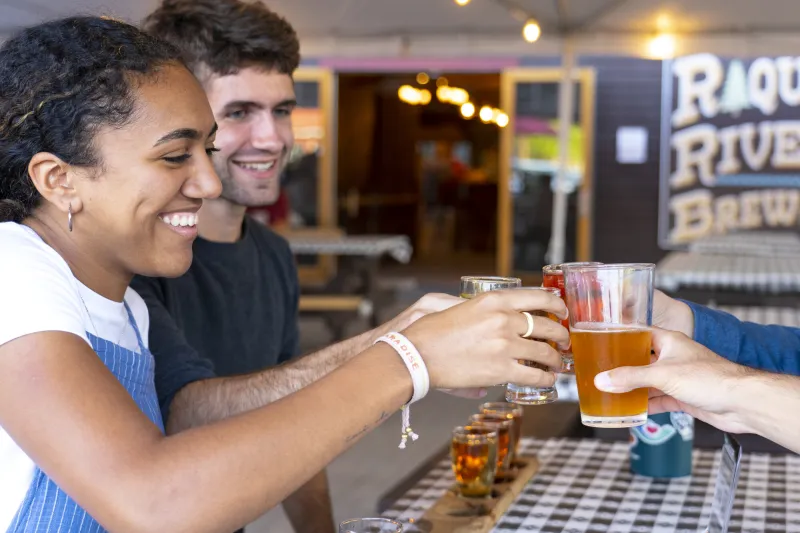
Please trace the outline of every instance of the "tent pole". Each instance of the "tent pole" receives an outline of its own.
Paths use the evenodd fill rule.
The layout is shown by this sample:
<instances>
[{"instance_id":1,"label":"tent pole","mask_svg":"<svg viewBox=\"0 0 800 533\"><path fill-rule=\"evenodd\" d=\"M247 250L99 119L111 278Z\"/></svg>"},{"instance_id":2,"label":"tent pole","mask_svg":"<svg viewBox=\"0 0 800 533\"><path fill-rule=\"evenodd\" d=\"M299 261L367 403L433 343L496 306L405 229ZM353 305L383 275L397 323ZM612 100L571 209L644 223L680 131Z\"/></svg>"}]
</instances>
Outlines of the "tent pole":
<instances>
[{"instance_id":1,"label":"tent pole","mask_svg":"<svg viewBox=\"0 0 800 533\"><path fill-rule=\"evenodd\" d=\"M556 179L552 225L552 230L547 259L550 264L557 264L564 262L566 242L567 200L567 173L569 158L569 146L570 134L574 113L574 85L575 51L572 33L566 33L563 38L562 63L563 76L560 82L558 109L559 129L559 164Z\"/></svg>"}]
</instances>

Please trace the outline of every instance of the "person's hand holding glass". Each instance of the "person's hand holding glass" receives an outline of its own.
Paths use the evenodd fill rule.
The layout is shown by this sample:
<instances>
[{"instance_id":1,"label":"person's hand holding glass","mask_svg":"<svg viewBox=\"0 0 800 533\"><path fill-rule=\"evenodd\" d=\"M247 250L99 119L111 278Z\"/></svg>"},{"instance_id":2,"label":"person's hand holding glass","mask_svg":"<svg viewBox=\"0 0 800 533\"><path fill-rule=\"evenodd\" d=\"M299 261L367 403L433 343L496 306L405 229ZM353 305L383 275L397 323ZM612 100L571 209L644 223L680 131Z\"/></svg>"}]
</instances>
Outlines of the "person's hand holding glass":
<instances>
[{"instance_id":1,"label":"person's hand holding glass","mask_svg":"<svg viewBox=\"0 0 800 533\"><path fill-rule=\"evenodd\" d=\"M541 306L522 312L527 321L527 331L521 336L532 341L532 345L541 356L535 361L524 361L519 364L540 370L546 376L542 379L547 382L544 386L525 389L532 391L526 400L525 394L511 394L515 399L506 398L514 403L534 405L554 401L557 397L554 386L555 378L552 370L561 368L561 358L557 346L568 347L569 337L567 330L559 325L558 321L566 318L566 308L558 292L538 287L525 288L541 292ZM471 299L488 292L521 288L521 280L517 278L486 276L463 276L461 280L461 298ZM558 317L553 311L558 308L564 309ZM517 390L518 385L508 385L512 389Z\"/></svg>"},{"instance_id":2,"label":"person's hand holding glass","mask_svg":"<svg viewBox=\"0 0 800 533\"><path fill-rule=\"evenodd\" d=\"M507 387L505 397L508 402L524 405L539 405L551 403L557 401L558 397L557 389L553 386L545 387L535 387L525 386L509 383ZM534 317L541 317L558 324L559 320L554 314L532 309L528 314L528 331L524 336L528 338L538 338L539 332L535 326ZM521 287L520 290L528 290L541 291L552 295L561 298L561 294L558 288L538 287ZM547 372L552 370L541 364L529 361L520 361L521 364ZM553 340L547 343L556 351L560 352L558 345Z\"/></svg>"},{"instance_id":3,"label":"person's hand holding glass","mask_svg":"<svg viewBox=\"0 0 800 533\"><path fill-rule=\"evenodd\" d=\"M643 425L647 419L648 390L643 388L620 394L603 393L595 387L594 380L597 374L622 366L647 366L650 362L654 264L608 264L602 265L565 266L564 270L572 343L582 423L594 427L629 427Z\"/></svg>"}]
</instances>

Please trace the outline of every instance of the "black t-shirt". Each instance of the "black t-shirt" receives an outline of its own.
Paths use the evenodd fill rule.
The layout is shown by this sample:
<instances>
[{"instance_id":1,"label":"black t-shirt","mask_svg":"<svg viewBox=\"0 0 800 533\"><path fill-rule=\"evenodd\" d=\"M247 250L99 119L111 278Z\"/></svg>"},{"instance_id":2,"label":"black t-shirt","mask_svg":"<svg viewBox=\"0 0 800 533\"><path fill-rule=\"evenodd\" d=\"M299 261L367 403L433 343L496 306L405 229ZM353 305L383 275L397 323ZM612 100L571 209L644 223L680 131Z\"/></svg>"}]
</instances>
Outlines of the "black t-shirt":
<instances>
[{"instance_id":1,"label":"black t-shirt","mask_svg":"<svg viewBox=\"0 0 800 533\"><path fill-rule=\"evenodd\" d=\"M230 376L254 372L289 360L297 355L299 336L297 322L299 291L295 262L287 242L262 224L246 217L241 238L237 243L218 243L197 238L193 246L194 256L190 269L181 277L172 279L135 277L131 285L146 302L150 315L149 346L155 358L155 382L162 411L166 419L172 398L183 387L192 382L217 376Z\"/></svg>"}]
</instances>

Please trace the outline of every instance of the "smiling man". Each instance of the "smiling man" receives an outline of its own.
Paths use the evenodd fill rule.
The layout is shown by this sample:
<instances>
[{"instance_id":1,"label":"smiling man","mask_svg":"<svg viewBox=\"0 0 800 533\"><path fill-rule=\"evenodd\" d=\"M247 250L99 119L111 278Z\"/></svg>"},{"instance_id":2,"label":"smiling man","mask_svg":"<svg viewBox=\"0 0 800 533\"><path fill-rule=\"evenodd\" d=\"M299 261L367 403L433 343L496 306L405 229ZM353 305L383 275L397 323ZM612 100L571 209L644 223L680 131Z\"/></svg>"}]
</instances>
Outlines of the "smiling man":
<instances>
[{"instance_id":1,"label":"smiling man","mask_svg":"<svg viewBox=\"0 0 800 533\"><path fill-rule=\"evenodd\" d=\"M299 40L290 24L258 2L248 3L237 0L167 0L143 22L146 31L180 47L185 61L203 85L218 125L212 161L223 185L220 197L204 202L196 220L198 235L193 247L194 260L187 274L175 279L136 278L131 286L145 299L150 315L149 346L156 360L155 381L168 433L173 433L255 409L291 393L324 376L366 348L384 332L403 329L419 317L454 305L460 300L442 295L427 295L390 322L374 330L299 359L297 318L299 293L295 261L286 241L263 225L246 216L247 207L270 205L280 197L280 178L294 143L291 118L296 102L292 75L299 63ZM282 504L297 532L333 532L334 528L326 477L324 470ZM164 214L163 221L177 227L191 225L193 212Z\"/></svg>"}]
</instances>

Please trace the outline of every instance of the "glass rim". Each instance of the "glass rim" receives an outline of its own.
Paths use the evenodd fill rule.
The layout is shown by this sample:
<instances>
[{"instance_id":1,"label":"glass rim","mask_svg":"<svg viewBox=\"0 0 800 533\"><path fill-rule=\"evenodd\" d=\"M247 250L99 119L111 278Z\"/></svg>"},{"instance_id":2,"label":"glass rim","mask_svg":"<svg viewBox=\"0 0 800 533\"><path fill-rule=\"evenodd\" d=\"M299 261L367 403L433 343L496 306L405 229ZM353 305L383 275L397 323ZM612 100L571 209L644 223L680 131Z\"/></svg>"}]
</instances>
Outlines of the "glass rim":
<instances>
[{"instance_id":1,"label":"glass rim","mask_svg":"<svg viewBox=\"0 0 800 533\"><path fill-rule=\"evenodd\" d=\"M339 523L339 527L358 523L367 521L395 525L401 528L402 532L402 524L394 520L388 518L376 517L367 517L363 518L354 518L345 520Z\"/></svg>"},{"instance_id":2,"label":"glass rim","mask_svg":"<svg viewBox=\"0 0 800 533\"><path fill-rule=\"evenodd\" d=\"M601 262L586 261L588 262L569 262L554 264L545 265L542 269L543 273L563 273L563 268L566 266L572 267L577 266L595 266L605 264Z\"/></svg>"},{"instance_id":3,"label":"glass rim","mask_svg":"<svg viewBox=\"0 0 800 533\"><path fill-rule=\"evenodd\" d=\"M497 431L485 426L477 426L470 424L467 425L455 427L452 432L452 438L469 438L479 440L486 440L497 439L499 436Z\"/></svg>"},{"instance_id":4,"label":"glass rim","mask_svg":"<svg viewBox=\"0 0 800 533\"><path fill-rule=\"evenodd\" d=\"M623 269L644 271L649 270L655 270L656 266L654 263L617 263L613 264L607 263L603 263L596 265L587 265L583 266L577 265L573 266L567 265L565 270L578 271L590 271L613 270L625 270Z\"/></svg>"},{"instance_id":5,"label":"glass rim","mask_svg":"<svg viewBox=\"0 0 800 533\"><path fill-rule=\"evenodd\" d=\"M483 413L477 413L469 416L471 417L469 419L472 424L470 425L491 424L499 424L497 425L512 427L513 421L505 417L490 418L494 415ZM487 417L487 420L476 420L476 417Z\"/></svg>"},{"instance_id":6,"label":"glass rim","mask_svg":"<svg viewBox=\"0 0 800 533\"><path fill-rule=\"evenodd\" d=\"M532 286L525 287L517 287L512 290L538 290L548 292L552 294L560 296L561 293L559 288L554 287Z\"/></svg>"},{"instance_id":7,"label":"glass rim","mask_svg":"<svg viewBox=\"0 0 800 533\"><path fill-rule=\"evenodd\" d=\"M525 413L521 405L511 403L507 402L483 402L479 407L482 411L483 409L500 411L507 412L512 412L519 411Z\"/></svg>"},{"instance_id":8,"label":"glass rim","mask_svg":"<svg viewBox=\"0 0 800 533\"><path fill-rule=\"evenodd\" d=\"M461 276L460 280L463 282L476 281L501 282L521 282L521 279L517 277L493 276L467 275L469 276Z\"/></svg>"}]
</instances>

